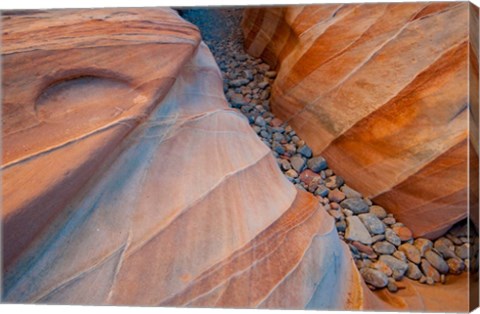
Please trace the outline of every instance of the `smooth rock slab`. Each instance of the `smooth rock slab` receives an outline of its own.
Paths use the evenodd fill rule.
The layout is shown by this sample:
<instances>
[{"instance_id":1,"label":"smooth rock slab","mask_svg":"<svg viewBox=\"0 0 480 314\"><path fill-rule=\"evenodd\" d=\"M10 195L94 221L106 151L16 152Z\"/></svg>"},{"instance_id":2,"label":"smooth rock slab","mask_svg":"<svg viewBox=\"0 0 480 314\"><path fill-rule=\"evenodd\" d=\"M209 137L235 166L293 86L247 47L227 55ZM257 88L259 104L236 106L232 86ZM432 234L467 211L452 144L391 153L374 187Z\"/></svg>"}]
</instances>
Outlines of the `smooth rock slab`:
<instances>
[{"instance_id":1,"label":"smooth rock slab","mask_svg":"<svg viewBox=\"0 0 480 314\"><path fill-rule=\"evenodd\" d=\"M358 241L364 244L370 245L372 243L372 239L367 229L363 224L360 219L356 216L350 216L346 218L347 224L347 230L346 228L345 238L348 240L354 241Z\"/></svg>"}]
</instances>

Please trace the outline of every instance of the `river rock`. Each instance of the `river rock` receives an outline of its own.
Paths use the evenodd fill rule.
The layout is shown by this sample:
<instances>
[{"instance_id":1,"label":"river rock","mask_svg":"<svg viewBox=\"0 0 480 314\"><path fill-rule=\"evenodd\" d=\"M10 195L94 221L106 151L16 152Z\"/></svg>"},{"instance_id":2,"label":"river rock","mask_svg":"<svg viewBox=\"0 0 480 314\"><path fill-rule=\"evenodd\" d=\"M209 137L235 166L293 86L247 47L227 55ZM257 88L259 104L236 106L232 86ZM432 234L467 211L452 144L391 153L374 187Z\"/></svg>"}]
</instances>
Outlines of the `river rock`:
<instances>
[{"instance_id":1,"label":"river rock","mask_svg":"<svg viewBox=\"0 0 480 314\"><path fill-rule=\"evenodd\" d=\"M327 163L325 159L321 156L317 156L308 160L307 164L308 168L317 173L327 168Z\"/></svg>"},{"instance_id":2,"label":"river rock","mask_svg":"<svg viewBox=\"0 0 480 314\"><path fill-rule=\"evenodd\" d=\"M407 277L414 280L418 280L422 277L422 273L417 265L411 262L408 263L408 268L406 274Z\"/></svg>"},{"instance_id":3,"label":"river rock","mask_svg":"<svg viewBox=\"0 0 480 314\"><path fill-rule=\"evenodd\" d=\"M465 243L460 246L458 246L455 248L455 252L456 256L457 256L462 259L467 259L469 256L469 251L470 245L469 243Z\"/></svg>"},{"instance_id":4,"label":"river rock","mask_svg":"<svg viewBox=\"0 0 480 314\"><path fill-rule=\"evenodd\" d=\"M389 255L380 255L379 260L383 262L391 268L393 272L393 277L396 279L401 279L407 270L408 268L408 264L396 258Z\"/></svg>"},{"instance_id":5,"label":"river rock","mask_svg":"<svg viewBox=\"0 0 480 314\"><path fill-rule=\"evenodd\" d=\"M374 251L379 254L386 254L390 255L394 253L395 251L395 246L394 246L390 243L386 241L381 241L374 243L373 246L372 245Z\"/></svg>"},{"instance_id":6,"label":"river rock","mask_svg":"<svg viewBox=\"0 0 480 314\"><path fill-rule=\"evenodd\" d=\"M374 206L370 206L370 213L374 214L375 215L380 219L383 219L387 217L387 213L383 207L376 205L372 205Z\"/></svg>"},{"instance_id":7,"label":"river rock","mask_svg":"<svg viewBox=\"0 0 480 314\"><path fill-rule=\"evenodd\" d=\"M300 146L302 147L297 148L297 152L301 154L303 156L307 158L310 158L312 155L312 150L306 145Z\"/></svg>"},{"instance_id":8,"label":"river rock","mask_svg":"<svg viewBox=\"0 0 480 314\"><path fill-rule=\"evenodd\" d=\"M290 162L293 168L294 169L298 172L300 172L302 171L304 167L306 162L305 161L303 158L297 155L295 156L293 156L290 160Z\"/></svg>"},{"instance_id":9,"label":"river rock","mask_svg":"<svg viewBox=\"0 0 480 314\"><path fill-rule=\"evenodd\" d=\"M315 191L314 194L322 197L326 197L328 194L330 190L323 185L319 185Z\"/></svg>"},{"instance_id":10,"label":"river rock","mask_svg":"<svg viewBox=\"0 0 480 314\"><path fill-rule=\"evenodd\" d=\"M353 240L352 245L356 247L359 251L368 255L373 255L374 253L374 251L371 246L366 245L358 241L354 241Z\"/></svg>"},{"instance_id":11,"label":"river rock","mask_svg":"<svg viewBox=\"0 0 480 314\"><path fill-rule=\"evenodd\" d=\"M360 193L348 186L349 185L344 184L341 188L341 190L346 196L346 198L362 198L362 197L361 193Z\"/></svg>"},{"instance_id":12,"label":"river rock","mask_svg":"<svg viewBox=\"0 0 480 314\"><path fill-rule=\"evenodd\" d=\"M366 283L370 284L375 287L378 288L382 288L388 285L388 280L387 276L383 273L377 270L370 268L366 267L361 269L360 272Z\"/></svg>"},{"instance_id":13,"label":"river rock","mask_svg":"<svg viewBox=\"0 0 480 314\"><path fill-rule=\"evenodd\" d=\"M302 171L299 176L299 179L306 184L309 185L313 182L312 181L316 179L318 181L319 178L320 180L320 175L314 172L309 169L306 169Z\"/></svg>"},{"instance_id":14,"label":"river rock","mask_svg":"<svg viewBox=\"0 0 480 314\"><path fill-rule=\"evenodd\" d=\"M332 176L326 179L325 184L328 188L333 189L335 189L343 185L344 183L344 182L343 178L337 175L338 176Z\"/></svg>"},{"instance_id":15,"label":"river rock","mask_svg":"<svg viewBox=\"0 0 480 314\"><path fill-rule=\"evenodd\" d=\"M396 246L399 246L401 243L401 241L397 234L390 228L386 228L385 233L386 240Z\"/></svg>"},{"instance_id":16,"label":"river rock","mask_svg":"<svg viewBox=\"0 0 480 314\"><path fill-rule=\"evenodd\" d=\"M413 238L411 237L413 236L411 230L404 226L393 226L392 229L398 236L399 237L401 241L408 241Z\"/></svg>"},{"instance_id":17,"label":"river rock","mask_svg":"<svg viewBox=\"0 0 480 314\"><path fill-rule=\"evenodd\" d=\"M407 258L407 259L416 264L419 264L421 261L421 255L419 250L413 245L409 243L405 243L401 245L400 245L398 249L403 252L404 252Z\"/></svg>"},{"instance_id":18,"label":"river rock","mask_svg":"<svg viewBox=\"0 0 480 314\"><path fill-rule=\"evenodd\" d=\"M394 273L393 272L391 268L386 264L383 262L378 260L370 265L370 267L380 271L384 273L385 275L390 276Z\"/></svg>"},{"instance_id":19,"label":"river rock","mask_svg":"<svg viewBox=\"0 0 480 314\"><path fill-rule=\"evenodd\" d=\"M408 260L404 252L398 250L396 251L391 255L398 259L406 263L408 263Z\"/></svg>"},{"instance_id":20,"label":"river rock","mask_svg":"<svg viewBox=\"0 0 480 314\"><path fill-rule=\"evenodd\" d=\"M448 273L449 269L448 265L443 258L432 250L427 250L425 253L425 257L427 261L441 273L446 274L444 273Z\"/></svg>"},{"instance_id":21,"label":"river rock","mask_svg":"<svg viewBox=\"0 0 480 314\"><path fill-rule=\"evenodd\" d=\"M345 194L338 189L333 189L335 190L330 190L328 195L328 199L331 201L339 203L340 202L345 199Z\"/></svg>"},{"instance_id":22,"label":"river rock","mask_svg":"<svg viewBox=\"0 0 480 314\"><path fill-rule=\"evenodd\" d=\"M423 257L426 251L434 247L432 241L429 240L424 238L416 238L414 242L414 246L419 250L422 257Z\"/></svg>"},{"instance_id":23,"label":"river rock","mask_svg":"<svg viewBox=\"0 0 480 314\"><path fill-rule=\"evenodd\" d=\"M286 171L285 174L287 176L291 178L296 178L298 177L298 173L293 169L290 169Z\"/></svg>"},{"instance_id":24,"label":"river rock","mask_svg":"<svg viewBox=\"0 0 480 314\"><path fill-rule=\"evenodd\" d=\"M356 214L367 213L369 209L368 205L363 199L357 198L353 198L351 199L347 199L341 202L340 205L344 208L351 210L352 212Z\"/></svg>"},{"instance_id":25,"label":"river rock","mask_svg":"<svg viewBox=\"0 0 480 314\"><path fill-rule=\"evenodd\" d=\"M371 213L367 213L363 214L360 214L359 217L362 221L365 226L366 226L370 233L375 235L378 234L383 234L385 231L385 227L383 223L377 218L377 216Z\"/></svg>"},{"instance_id":26,"label":"river rock","mask_svg":"<svg viewBox=\"0 0 480 314\"><path fill-rule=\"evenodd\" d=\"M291 168L291 166L288 160L282 159L280 159L279 162L280 168L284 171L290 170Z\"/></svg>"},{"instance_id":27,"label":"river rock","mask_svg":"<svg viewBox=\"0 0 480 314\"><path fill-rule=\"evenodd\" d=\"M422 259L420 266L422 271L425 275L427 277L428 277L432 278L435 282L439 282L440 280L440 275L438 271L425 259Z\"/></svg>"},{"instance_id":28,"label":"river rock","mask_svg":"<svg viewBox=\"0 0 480 314\"><path fill-rule=\"evenodd\" d=\"M449 273L457 275L461 273L465 270L465 265L463 261L460 258L456 257L455 258L451 258L447 260L447 262L449 269Z\"/></svg>"},{"instance_id":29,"label":"river rock","mask_svg":"<svg viewBox=\"0 0 480 314\"><path fill-rule=\"evenodd\" d=\"M372 241L371 237L368 231L361 221L357 216L351 216L346 218L347 223L347 227L345 235L345 239L353 241L358 241L364 244L371 245Z\"/></svg>"}]
</instances>

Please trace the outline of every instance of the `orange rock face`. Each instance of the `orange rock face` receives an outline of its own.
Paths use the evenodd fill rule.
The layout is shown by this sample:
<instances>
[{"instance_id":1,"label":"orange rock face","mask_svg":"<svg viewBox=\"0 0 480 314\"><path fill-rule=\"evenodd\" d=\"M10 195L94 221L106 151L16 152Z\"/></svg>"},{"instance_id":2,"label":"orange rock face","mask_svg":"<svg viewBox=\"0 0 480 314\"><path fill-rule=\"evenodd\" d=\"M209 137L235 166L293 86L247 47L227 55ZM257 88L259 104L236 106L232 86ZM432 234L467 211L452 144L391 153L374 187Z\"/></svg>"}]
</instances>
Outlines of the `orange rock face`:
<instances>
[{"instance_id":1,"label":"orange rock face","mask_svg":"<svg viewBox=\"0 0 480 314\"><path fill-rule=\"evenodd\" d=\"M452 224L466 217L468 209L467 198L468 191L469 141L476 155L472 157L478 166L478 139L468 127L468 120L478 127L478 98L469 94L469 71L473 87L478 78L478 42L475 36L478 32L478 10L468 3L411 3L407 4L338 4L248 9L242 21L247 51L255 56L261 56L279 71L272 91L271 105L275 114L281 119L289 121L299 135L311 146L315 153L324 155L332 168L354 188L383 206L411 228L416 236L436 237L447 230Z\"/></svg>"},{"instance_id":2,"label":"orange rock face","mask_svg":"<svg viewBox=\"0 0 480 314\"><path fill-rule=\"evenodd\" d=\"M3 299L8 302L79 304L112 304L239 307L352 309L366 306L366 296L372 297L355 268L348 249L339 239L332 219L319 205L314 196L298 190L282 175L270 150L259 140L242 114L229 108L223 93L221 74L208 49L200 40L198 30L169 9L84 10L5 13L3 17L3 174Z\"/></svg>"}]
</instances>

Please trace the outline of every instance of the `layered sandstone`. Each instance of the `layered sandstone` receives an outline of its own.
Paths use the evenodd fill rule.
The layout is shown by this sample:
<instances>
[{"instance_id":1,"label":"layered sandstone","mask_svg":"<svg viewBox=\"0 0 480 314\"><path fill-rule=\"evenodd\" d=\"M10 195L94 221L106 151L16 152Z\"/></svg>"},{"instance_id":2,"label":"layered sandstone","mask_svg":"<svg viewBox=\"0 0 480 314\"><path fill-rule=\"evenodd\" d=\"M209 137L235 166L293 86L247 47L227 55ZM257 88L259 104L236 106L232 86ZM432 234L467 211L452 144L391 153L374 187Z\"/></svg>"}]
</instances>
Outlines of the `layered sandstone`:
<instances>
[{"instance_id":1,"label":"layered sandstone","mask_svg":"<svg viewBox=\"0 0 480 314\"><path fill-rule=\"evenodd\" d=\"M8 302L78 304L101 304L247 307L356 309L384 303L373 299L354 266L348 249L339 239L332 219L311 195L297 190L284 178L268 148L257 137L241 114L229 108L223 94L221 74L208 49L200 40L198 30L169 9L84 10L5 13L3 17L3 167L3 300Z\"/></svg>"},{"instance_id":2,"label":"layered sandstone","mask_svg":"<svg viewBox=\"0 0 480 314\"><path fill-rule=\"evenodd\" d=\"M469 21L475 21L470 16L478 18L478 10L467 3L407 3L401 4L338 4L247 9L242 23L247 51L255 56L260 56L279 70L272 92L271 105L275 114L290 123L296 131L317 153L324 155L335 172L343 176L350 185L390 211L401 221L411 228L416 236L436 237L444 232L454 223L466 217L468 210L468 146L476 147L478 165L478 148L476 136L469 137L468 119L478 126L478 99L469 98L469 77L468 64L472 65L472 82L476 82L478 75L478 56L472 46L471 39L479 31L473 27L469 30Z\"/></svg>"}]
</instances>

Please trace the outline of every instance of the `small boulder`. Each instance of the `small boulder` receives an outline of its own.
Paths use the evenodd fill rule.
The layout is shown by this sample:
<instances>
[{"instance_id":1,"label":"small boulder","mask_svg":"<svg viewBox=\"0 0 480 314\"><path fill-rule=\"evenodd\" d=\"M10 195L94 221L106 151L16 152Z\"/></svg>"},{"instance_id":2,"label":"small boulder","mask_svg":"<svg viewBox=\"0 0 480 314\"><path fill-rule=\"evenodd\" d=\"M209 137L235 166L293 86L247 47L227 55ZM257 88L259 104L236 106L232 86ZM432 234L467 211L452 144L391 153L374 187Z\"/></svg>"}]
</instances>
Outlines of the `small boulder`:
<instances>
[{"instance_id":1,"label":"small boulder","mask_svg":"<svg viewBox=\"0 0 480 314\"><path fill-rule=\"evenodd\" d=\"M366 283L371 285L377 288L382 288L388 285L388 280L387 276L383 273L377 270L370 268L362 268L360 271L361 274Z\"/></svg>"},{"instance_id":2,"label":"small boulder","mask_svg":"<svg viewBox=\"0 0 480 314\"><path fill-rule=\"evenodd\" d=\"M338 189L333 189L335 190L330 190L328 195L328 199L331 201L339 203L340 202L345 199L345 194ZM309 171L311 170L307 170L305 171ZM320 176L317 174L316 174L316 175Z\"/></svg>"},{"instance_id":3,"label":"small boulder","mask_svg":"<svg viewBox=\"0 0 480 314\"><path fill-rule=\"evenodd\" d=\"M372 268L378 270L384 273L385 275L390 276L394 273L393 272L389 266L383 262L381 261L376 261L369 266Z\"/></svg>"},{"instance_id":4,"label":"small boulder","mask_svg":"<svg viewBox=\"0 0 480 314\"><path fill-rule=\"evenodd\" d=\"M401 245L400 244L399 249L400 251L404 252L407 258L407 259L416 264L418 264L421 262L421 258L420 251L413 245L409 243L405 243Z\"/></svg>"},{"instance_id":5,"label":"small boulder","mask_svg":"<svg viewBox=\"0 0 480 314\"><path fill-rule=\"evenodd\" d=\"M303 182L308 185L310 185L312 181L316 178L320 178L320 175L308 169L304 169L300 174L299 179Z\"/></svg>"},{"instance_id":6,"label":"small boulder","mask_svg":"<svg viewBox=\"0 0 480 314\"><path fill-rule=\"evenodd\" d=\"M455 252L456 256L457 256L462 259L467 259L469 256L469 251L470 245L469 243L465 243L460 246L458 246L455 248Z\"/></svg>"},{"instance_id":7,"label":"small boulder","mask_svg":"<svg viewBox=\"0 0 480 314\"><path fill-rule=\"evenodd\" d=\"M411 230L404 226L393 226L392 229L398 236L399 237L401 241L409 241L413 236Z\"/></svg>"},{"instance_id":8,"label":"small boulder","mask_svg":"<svg viewBox=\"0 0 480 314\"><path fill-rule=\"evenodd\" d=\"M438 271L425 259L422 259L420 266L422 271L425 275L427 277L428 277L432 278L435 282L439 282L440 280L440 275Z\"/></svg>"},{"instance_id":9,"label":"small boulder","mask_svg":"<svg viewBox=\"0 0 480 314\"><path fill-rule=\"evenodd\" d=\"M295 156L293 156L290 160L290 162L293 168L294 169L298 172L300 172L302 171L304 167L306 162L305 161L303 158L297 155Z\"/></svg>"},{"instance_id":10,"label":"small boulder","mask_svg":"<svg viewBox=\"0 0 480 314\"><path fill-rule=\"evenodd\" d=\"M465 269L465 265L463 261L459 258L455 257L457 258L451 258L447 260L447 263L449 267L449 273L457 275L462 273Z\"/></svg>"},{"instance_id":11,"label":"small boulder","mask_svg":"<svg viewBox=\"0 0 480 314\"><path fill-rule=\"evenodd\" d=\"M345 184L341 187L341 191L345 194L346 198L362 198L362 195L358 192L351 188Z\"/></svg>"},{"instance_id":12,"label":"small boulder","mask_svg":"<svg viewBox=\"0 0 480 314\"><path fill-rule=\"evenodd\" d=\"M391 229L390 228L386 228L385 233L386 240L396 246L399 246L401 243L401 241L397 234Z\"/></svg>"},{"instance_id":13,"label":"small boulder","mask_svg":"<svg viewBox=\"0 0 480 314\"><path fill-rule=\"evenodd\" d=\"M370 213L374 214L375 215L380 219L382 219L386 218L387 214L387 213L383 207L375 205L374 205L370 207Z\"/></svg>"},{"instance_id":14,"label":"small boulder","mask_svg":"<svg viewBox=\"0 0 480 314\"><path fill-rule=\"evenodd\" d=\"M330 190L323 185L319 185L315 191L314 194L322 197L326 197L328 194Z\"/></svg>"},{"instance_id":15,"label":"small boulder","mask_svg":"<svg viewBox=\"0 0 480 314\"><path fill-rule=\"evenodd\" d=\"M392 255L396 258L404 262L408 263L408 260L404 252L400 251L396 250L398 251L395 251Z\"/></svg>"},{"instance_id":16,"label":"small boulder","mask_svg":"<svg viewBox=\"0 0 480 314\"><path fill-rule=\"evenodd\" d=\"M344 182L343 178L337 175L338 176L332 176L326 179L325 183L326 187L330 188L331 189L335 189L341 187L344 183Z\"/></svg>"},{"instance_id":17,"label":"small boulder","mask_svg":"<svg viewBox=\"0 0 480 314\"><path fill-rule=\"evenodd\" d=\"M371 234L383 234L385 231L385 227L383 223L377 218L377 216L371 213L367 213L363 214L360 214L359 217L367 228Z\"/></svg>"},{"instance_id":18,"label":"small boulder","mask_svg":"<svg viewBox=\"0 0 480 314\"><path fill-rule=\"evenodd\" d=\"M408 263L408 268L406 274L407 277L414 280L419 280L423 275L418 266L415 264L411 262Z\"/></svg>"},{"instance_id":19,"label":"small boulder","mask_svg":"<svg viewBox=\"0 0 480 314\"><path fill-rule=\"evenodd\" d=\"M291 178L296 178L298 177L298 173L293 169L291 169L287 171L286 170L285 175Z\"/></svg>"},{"instance_id":20,"label":"small boulder","mask_svg":"<svg viewBox=\"0 0 480 314\"><path fill-rule=\"evenodd\" d=\"M352 244L352 245L356 247L359 251L368 255L373 255L374 253L373 248L369 246L357 241L353 241Z\"/></svg>"},{"instance_id":21,"label":"small boulder","mask_svg":"<svg viewBox=\"0 0 480 314\"><path fill-rule=\"evenodd\" d=\"M380 255L379 260L383 262L391 268L393 272L393 278L397 280L400 280L404 275L408 268L408 264L392 256L388 255Z\"/></svg>"},{"instance_id":22,"label":"small boulder","mask_svg":"<svg viewBox=\"0 0 480 314\"><path fill-rule=\"evenodd\" d=\"M379 254L386 254L390 255L394 253L395 251L395 247L390 243L386 241L381 241L374 243L373 246L372 245L374 251Z\"/></svg>"},{"instance_id":23,"label":"small boulder","mask_svg":"<svg viewBox=\"0 0 480 314\"><path fill-rule=\"evenodd\" d=\"M351 210L352 212L356 214L367 213L369 209L368 204L362 199L357 198L353 198L351 199L347 199L341 202L340 205L344 208Z\"/></svg>"},{"instance_id":24,"label":"small boulder","mask_svg":"<svg viewBox=\"0 0 480 314\"><path fill-rule=\"evenodd\" d=\"M312 150L306 145L304 145L298 148L297 147L297 152L301 154L303 156L307 158L310 158L312 155Z\"/></svg>"},{"instance_id":25,"label":"small boulder","mask_svg":"<svg viewBox=\"0 0 480 314\"><path fill-rule=\"evenodd\" d=\"M371 237L368 231L361 221L357 216L350 216L346 218L347 223L347 227L346 231L345 236L346 239L352 241L358 241L364 244L371 245L372 241Z\"/></svg>"},{"instance_id":26,"label":"small boulder","mask_svg":"<svg viewBox=\"0 0 480 314\"><path fill-rule=\"evenodd\" d=\"M432 250L427 250L425 253L425 257L427 261L441 273L444 274L448 273L449 269L448 265L443 258Z\"/></svg>"},{"instance_id":27,"label":"small boulder","mask_svg":"<svg viewBox=\"0 0 480 314\"><path fill-rule=\"evenodd\" d=\"M423 257L426 251L432 248L433 248L433 244L430 240L422 238L417 238L414 242L414 246L419 250L422 257Z\"/></svg>"},{"instance_id":28,"label":"small boulder","mask_svg":"<svg viewBox=\"0 0 480 314\"><path fill-rule=\"evenodd\" d=\"M290 170L291 168L291 166L289 162L287 161L289 160L282 159L280 161L279 159L279 164L281 169L284 171Z\"/></svg>"},{"instance_id":29,"label":"small boulder","mask_svg":"<svg viewBox=\"0 0 480 314\"><path fill-rule=\"evenodd\" d=\"M317 173L327 168L327 164L326 160L322 157L321 156L317 156L308 160L307 164L308 168Z\"/></svg>"}]
</instances>

